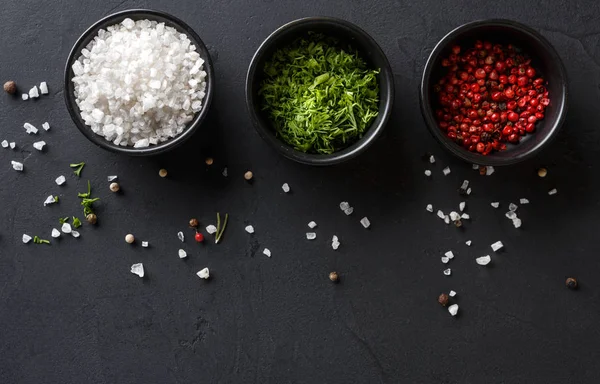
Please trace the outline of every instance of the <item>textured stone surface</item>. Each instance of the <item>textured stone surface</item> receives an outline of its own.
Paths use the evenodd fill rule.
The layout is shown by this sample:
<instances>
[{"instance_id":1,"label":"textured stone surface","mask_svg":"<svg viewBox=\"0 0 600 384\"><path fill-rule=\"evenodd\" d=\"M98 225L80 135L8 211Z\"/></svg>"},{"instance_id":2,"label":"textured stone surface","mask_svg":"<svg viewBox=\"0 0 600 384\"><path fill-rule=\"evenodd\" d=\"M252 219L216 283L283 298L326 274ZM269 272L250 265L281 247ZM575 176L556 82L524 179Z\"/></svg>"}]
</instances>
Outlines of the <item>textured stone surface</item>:
<instances>
[{"instance_id":1,"label":"textured stone surface","mask_svg":"<svg viewBox=\"0 0 600 384\"><path fill-rule=\"evenodd\" d=\"M0 138L17 142L17 151L0 149L0 338L0 383L516 383L599 382L600 261L597 235L600 95L600 2L553 0L545 3L460 1L185 1L3 1L0 16L0 64L2 81L14 79L22 91L47 80L51 94L30 102L0 94ZM484 178L440 149L425 128L419 113L417 91L420 74L431 47L449 30L469 20L501 16L525 22L542 32L557 48L565 62L571 83L569 114L560 138L535 159ZM217 87L208 122L190 142L172 154L154 158L125 158L94 147L74 127L64 105L62 91L63 64L74 41L92 22L116 10L146 7L167 11L191 24L210 48L215 64ZM394 115L384 135L370 151L351 163L331 168L312 168L287 161L269 149L254 131L245 112L243 88L246 70L254 51L269 33L288 20L310 15L332 15L353 21L371 33L388 55L396 76L397 99ZM88 178L100 198L97 227L83 226L79 240L64 236L50 246L21 243L23 232L48 238L59 216L81 215L76 192L84 190ZM455 191L466 177L474 188L467 205L472 218L460 231L423 210L428 202L448 213L462 200ZM230 222L222 244L194 244L187 220L197 216L202 228L214 222L215 211L230 212ZM518 210L524 226L519 230L489 203L499 200L503 207L525 195L532 202ZM474 261L497 239L507 245L488 268L479 268ZM459 315L454 319L436 301L440 292L458 291ZM53 129L30 138L20 127L26 121L38 126L47 120ZM443 276L440 255L452 248L452 277ZM118 174L123 194L110 194L106 176ZM308 220L319 222L316 241L304 240ZM143 262L147 276L142 280L128 271L135 262ZM563 285L566 276L576 276L582 288L574 293ZM128 246L123 240L129 232L152 247ZM81 180L74 177L68 163L86 161ZM349 218L338 209L339 201L349 201L356 210ZM49 193L60 195L60 203L44 208L41 203ZM422 162L420 156L429 150L437 155L435 166ZM44 153L32 150L32 142L43 139L49 144ZM24 162L26 172L16 173L10 166L11 159ZM200 280L194 273L208 265L212 279ZM328 241L336 233L343 246L333 252ZM539 164L550 169L545 180L534 175ZM331 284L327 275L334 270L342 276L339 284ZM365 232L358 219L368 215L373 225ZM254 184L245 183L243 175L248 168L254 172ZM53 180L64 173L68 183L59 188ZM185 261L176 256L182 246L189 254ZM281 192L284 181L292 186L293 194ZM175 237L179 230L186 232L185 245ZM448 164L453 172L444 178L440 170ZM243 228L251 223L257 231L251 236ZM205 156L215 157L212 168L204 164ZM157 176L161 167L168 169L168 179ZM270 259L261 254L266 246L274 253ZM554 197L546 194L554 186L561 192ZM432 178L422 175L425 168L432 168ZM220 174L226 165L230 177Z\"/></svg>"}]
</instances>

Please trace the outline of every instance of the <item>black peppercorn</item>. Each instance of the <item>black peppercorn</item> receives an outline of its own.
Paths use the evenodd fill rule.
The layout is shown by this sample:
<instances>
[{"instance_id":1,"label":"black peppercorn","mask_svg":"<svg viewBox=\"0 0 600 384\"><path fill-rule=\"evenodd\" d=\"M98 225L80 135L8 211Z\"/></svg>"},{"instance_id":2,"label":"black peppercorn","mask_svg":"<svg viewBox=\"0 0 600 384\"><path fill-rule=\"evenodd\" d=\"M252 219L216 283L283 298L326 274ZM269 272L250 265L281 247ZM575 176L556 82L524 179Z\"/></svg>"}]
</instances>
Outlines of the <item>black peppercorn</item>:
<instances>
[{"instance_id":1,"label":"black peppercorn","mask_svg":"<svg viewBox=\"0 0 600 384\"><path fill-rule=\"evenodd\" d=\"M570 289L577 289L578 285L577 280L574 278L570 277L566 279L566 286Z\"/></svg>"},{"instance_id":2,"label":"black peppercorn","mask_svg":"<svg viewBox=\"0 0 600 384\"><path fill-rule=\"evenodd\" d=\"M438 299L438 303L445 307L448 304L449 300L449 296L445 293L443 293L439 295Z\"/></svg>"}]
</instances>

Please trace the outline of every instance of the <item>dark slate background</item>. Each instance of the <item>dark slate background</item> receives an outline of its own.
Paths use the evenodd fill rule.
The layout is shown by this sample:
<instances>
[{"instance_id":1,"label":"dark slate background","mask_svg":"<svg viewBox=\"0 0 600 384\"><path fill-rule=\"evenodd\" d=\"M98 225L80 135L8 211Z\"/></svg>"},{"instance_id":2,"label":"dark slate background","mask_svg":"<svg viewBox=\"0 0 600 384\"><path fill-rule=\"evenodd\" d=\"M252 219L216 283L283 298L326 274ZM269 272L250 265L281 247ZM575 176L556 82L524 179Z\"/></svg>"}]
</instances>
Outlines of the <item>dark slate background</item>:
<instances>
[{"instance_id":1,"label":"dark slate background","mask_svg":"<svg viewBox=\"0 0 600 384\"><path fill-rule=\"evenodd\" d=\"M598 192L600 93L600 4L596 1L501 2L461 1L139 1L39 1L3 0L0 15L0 79L13 79L26 90L45 79L52 94L27 102L0 94L0 140L17 141L18 151L0 150L0 383L592 383L600 382L600 288L597 228L599 208ZM417 92L420 74L430 49L448 31L464 22L491 17L510 18L534 26L555 45L566 65L570 81L570 110L560 137L537 158L484 177L442 150L426 130L419 112ZM215 64L217 88L209 119L192 141L166 157L131 158L110 154L92 145L77 131L64 106L61 81L67 54L80 33L100 17L127 8L149 8L167 11L191 24L209 47ZM317 14L345 18L364 28L383 46L395 73L397 99L392 118L383 137L365 155L340 167L314 168L289 162L267 147L251 127L244 105L245 72L255 50L268 34L286 21ZM81 239L63 238L50 246L21 243L23 232L48 237L59 216L81 215L76 192L84 190L88 178L101 200L97 227L83 227ZM472 180L473 192L466 206L473 219L461 230L446 225L424 209L427 202L449 213L461 200L455 190L464 178ZM213 222L217 210L231 214L223 244L195 245L186 221L195 215L205 225ZM532 204L518 208L524 226L517 231L503 215L509 202L528 197ZM436 301L438 294L451 289L458 291L459 317L453 318ZM501 239L506 245L487 268L475 265L474 258L491 252L490 243ZM424 177L421 155L429 150L437 155L431 180ZM39 126L49 120L52 130L28 137L21 126L27 121ZM455 253L450 277L443 276L440 255L451 248ZM123 237L130 232L152 244L150 249L126 245ZM123 194L110 194L106 178L110 174L118 174ZM148 278L140 279L128 271L134 262L144 262ZM582 284L577 293L564 288L565 277L576 276ZM318 222L317 241L305 240L309 220ZM87 162L80 180L71 173L69 162ZM344 199L355 207L354 215L346 218L337 206ZM208 265L214 278L207 282L197 278L195 272ZM49 193L61 196L58 205L43 208L42 203ZM44 154L32 149L31 142L42 139L49 143ZM337 234L343 244L336 253L329 247L332 234ZM25 173L12 171L10 160L24 160ZM548 166L549 176L543 180L534 175L540 165ZM335 269L343 280L336 286L326 278ZM365 231L358 222L362 216L370 217L372 228ZM251 186L241 177L250 168L256 180ZM58 188L53 180L63 173L69 181ZM286 196L279 187L286 181L294 191ZM257 231L251 237L242 228L250 222ZM175 238L180 229L188 235L184 245ZM187 249L189 260L179 260L177 249ZM274 252L270 260L260 253L265 245ZM216 158L212 168L203 164L206 155ZM168 179L156 175L161 166L169 170ZM488 203L500 200L503 208L495 211ZM445 178L440 170L448 164L453 172ZM555 197L546 193L555 186L559 192ZM228 166L229 178L220 174Z\"/></svg>"}]
</instances>

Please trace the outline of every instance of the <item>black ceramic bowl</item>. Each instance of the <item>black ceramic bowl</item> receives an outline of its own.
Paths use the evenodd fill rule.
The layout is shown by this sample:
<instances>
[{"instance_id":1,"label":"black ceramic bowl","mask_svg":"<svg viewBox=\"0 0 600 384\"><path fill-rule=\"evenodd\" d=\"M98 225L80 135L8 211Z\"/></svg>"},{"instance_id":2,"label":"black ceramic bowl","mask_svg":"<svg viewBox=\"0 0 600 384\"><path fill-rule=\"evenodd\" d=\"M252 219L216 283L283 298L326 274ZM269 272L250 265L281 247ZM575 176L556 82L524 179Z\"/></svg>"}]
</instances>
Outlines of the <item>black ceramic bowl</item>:
<instances>
[{"instance_id":1,"label":"black ceramic bowl","mask_svg":"<svg viewBox=\"0 0 600 384\"><path fill-rule=\"evenodd\" d=\"M526 26L510 20L483 20L465 24L448 33L434 48L427 62L423 73L420 90L421 110L427 126L435 138L448 150L455 155L470 163L496 166L513 164L524 160L539 152L557 133L565 118L567 107L567 77L563 64L557 52L547 40L536 31ZM433 87L446 72L446 68L442 67L441 60L449 56L452 46L459 45L463 48L473 47L475 40L487 41L503 44L513 44L528 54L538 75L547 80L550 103L545 112L545 118L537 123L535 132L527 135L517 144L508 144L505 151L493 152L486 156L471 152L447 137L438 126L434 112L438 105Z\"/></svg>"},{"instance_id":2,"label":"black ceramic bowl","mask_svg":"<svg viewBox=\"0 0 600 384\"><path fill-rule=\"evenodd\" d=\"M141 156L163 153L176 147L192 136L207 115L213 97L214 81L214 75L212 63L208 50L198 35L187 24L175 17L164 12L142 9L133 9L112 14L98 21L86 30L79 38L73 47L67 59L64 78L64 95L67 108L78 129L93 143L107 150L130 155ZM206 80L206 90L202 108L187 125L182 133L162 143L143 148L135 148L131 146L124 146L116 145L101 136L94 133L89 126L85 125L84 121L81 117L79 108L76 103L74 93L74 86L71 80L73 76L72 65L80 56L82 51L97 34L99 30L120 23L127 17L135 21L142 19L154 20L174 28L178 31L186 34L192 43L196 46L196 50L204 61L203 70L207 73Z\"/></svg>"},{"instance_id":3,"label":"black ceramic bowl","mask_svg":"<svg viewBox=\"0 0 600 384\"><path fill-rule=\"evenodd\" d=\"M280 152L283 156L301 163L313 165L329 165L339 163L353 158L366 150L368 146L372 144L382 131L391 114L394 96L394 82L392 70L385 55L375 40L364 31L352 23L340 19L325 17L311 17L293 21L282 26L272 33L259 47L252 60L248 70L246 82L246 104L253 124L260 135L268 144ZM343 45L349 45L356 49L370 68L381 69L378 78L380 91L379 112L370 127L360 139L349 147L329 155L304 153L293 148L282 141L277 137L271 122L265 112L261 110L261 98L257 95L264 77L263 70L266 61L270 59L276 50L286 46L301 36L305 36L309 32L321 33L326 36L335 38Z\"/></svg>"}]
</instances>

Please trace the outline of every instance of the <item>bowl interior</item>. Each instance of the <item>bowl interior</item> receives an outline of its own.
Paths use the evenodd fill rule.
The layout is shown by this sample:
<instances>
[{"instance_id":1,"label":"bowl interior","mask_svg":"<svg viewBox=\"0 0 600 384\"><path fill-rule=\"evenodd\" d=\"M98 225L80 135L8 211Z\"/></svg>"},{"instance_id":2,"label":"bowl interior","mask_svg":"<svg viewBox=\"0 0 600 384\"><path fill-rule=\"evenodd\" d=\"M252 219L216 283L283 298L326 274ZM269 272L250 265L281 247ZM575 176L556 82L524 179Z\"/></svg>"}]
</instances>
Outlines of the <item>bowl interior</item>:
<instances>
[{"instance_id":1,"label":"bowl interior","mask_svg":"<svg viewBox=\"0 0 600 384\"><path fill-rule=\"evenodd\" d=\"M389 117L393 101L393 75L386 57L375 41L363 31L349 22L330 18L310 18L297 20L282 26L266 39L256 53L249 68L247 82L247 101L250 114L254 124L263 139L287 157L303 163L321 165L337 163L346 160L355 156L363 150L373 141L383 128ZM266 62L271 59L275 51L292 43L298 38L307 36L309 32L319 33L337 39L342 47L350 45L358 51L360 55L370 68L380 69L378 80L380 92L379 113L361 139L344 149L329 155L315 154L309 154L298 151L277 138L273 125L265 111L261 111L261 98L257 95L265 76L263 70Z\"/></svg>"},{"instance_id":2,"label":"bowl interior","mask_svg":"<svg viewBox=\"0 0 600 384\"><path fill-rule=\"evenodd\" d=\"M84 32L72 48L67 61L65 71L65 98L67 107L72 118L79 129L89 140L102 147L111 151L133 155L148 155L162 153L175 147L182 143L191 136L207 114L212 98L214 83L214 73L208 50L198 35L184 22L166 13L152 10L136 9L116 13L108 16L98 21ZM204 61L204 71L207 72L205 97L202 101L204 106L187 125L181 134L164 142L144 148L135 148L131 146L123 146L117 145L94 133L81 117L79 108L76 103L74 93L74 85L71 80L73 76L72 65L81 56L81 51L96 37L99 30L120 23L127 17L135 21L144 19L153 20L174 28L178 31L186 34L192 43L196 46L196 50Z\"/></svg>"},{"instance_id":3,"label":"bowl interior","mask_svg":"<svg viewBox=\"0 0 600 384\"><path fill-rule=\"evenodd\" d=\"M463 159L477 164L500 165L515 163L532 155L540 149L549 140L562 124L566 110L567 84L565 71L559 56L547 40L532 29L508 20L475 22L458 28L450 33L436 46L429 59L423 77L421 92L423 114L430 129L436 138L442 142L448 149ZM459 45L463 49L472 48L476 40L488 41L505 45L512 44L524 51L532 60L532 65L536 70L538 76L542 76L547 82L550 104L545 111L545 118L536 124L536 132L528 134L517 144L507 143L506 151L494 152L486 156L470 152L446 137L437 124L434 114L439 105L433 88L440 78L446 74L447 69L441 66L441 61L450 55L452 46Z\"/></svg>"}]
</instances>

